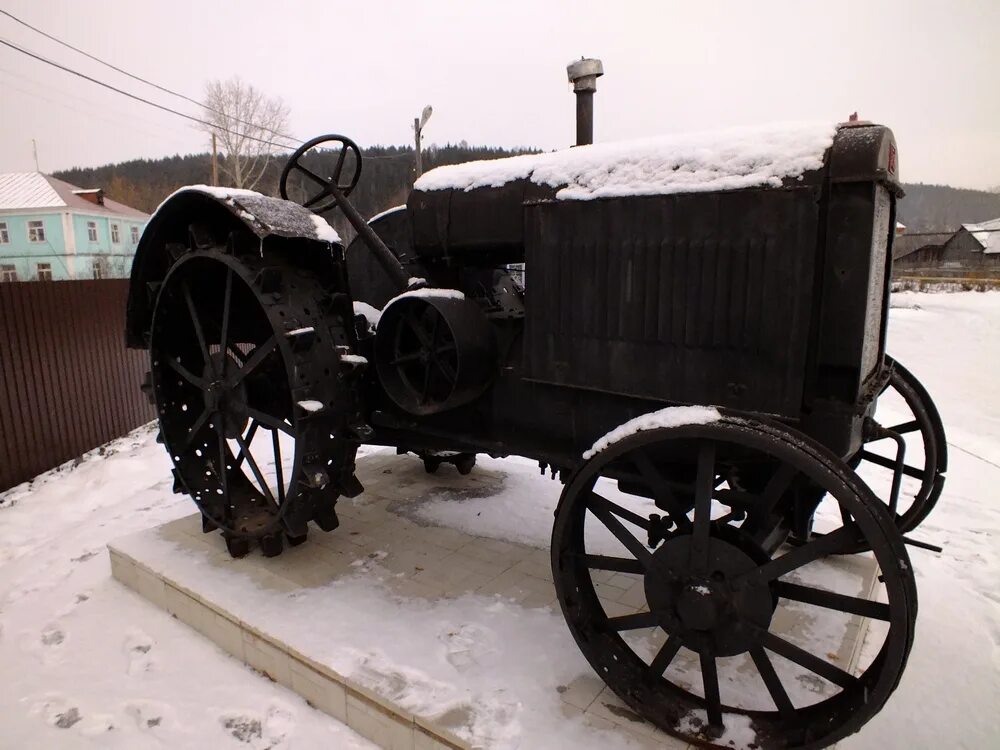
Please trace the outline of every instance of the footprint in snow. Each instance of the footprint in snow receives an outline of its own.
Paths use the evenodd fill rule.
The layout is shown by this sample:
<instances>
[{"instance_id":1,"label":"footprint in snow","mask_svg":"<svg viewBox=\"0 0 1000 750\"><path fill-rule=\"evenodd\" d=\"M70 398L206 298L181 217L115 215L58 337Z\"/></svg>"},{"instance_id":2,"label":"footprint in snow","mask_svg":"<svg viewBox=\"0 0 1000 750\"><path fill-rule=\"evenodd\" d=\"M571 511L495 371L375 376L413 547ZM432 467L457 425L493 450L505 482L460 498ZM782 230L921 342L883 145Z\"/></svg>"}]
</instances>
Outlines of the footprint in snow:
<instances>
[{"instance_id":1,"label":"footprint in snow","mask_svg":"<svg viewBox=\"0 0 1000 750\"><path fill-rule=\"evenodd\" d=\"M447 659L459 672L463 672L481 663L481 660L496 651L496 635L492 630L477 624L464 623L458 626L448 626L438 633L438 638L445 646Z\"/></svg>"},{"instance_id":2,"label":"footprint in snow","mask_svg":"<svg viewBox=\"0 0 1000 750\"><path fill-rule=\"evenodd\" d=\"M273 750L283 746L286 738L294 728L294 714L288 708L272 704L262 719L256 712L227 712L219 716L220 724L224 730L237 740L250 746L256 750Z\"/></svg>"},{"instance_id":3,"label":"footprint in snow","mask_svg":"<svg viewBox=\"0 0 1000 750\"><path fill-rule=\"evenodd\" d=\"M136 675L154 670L155 660L151 652L155 642L152 638L142 631L137 629L129 629L123 647L129 660L127 671L127 675Z\"/></svg>"},{"instance_id":4,"label":"footprint in snow","mask_svg":"<svg viewBox=\"0 0 1000 750\"><path fill-rule=\"evenodd\" d=\"M69 729L79 722L83 717L78 707L63 695L56 693L51 693L34 702L29 710L29 715L40 715L48 726L59 729Z\"/></svg>"},{"instance_id":5,"label":"footprint in snow","mask_svg":"<svg viewBox=\"0 0 1000 750\"><path fill-rule=\"evenodd\" d=\"M172 724L173 709L169 705L155 701L143 700L133 700L124 704L124 713L132 718L141 731L149 731Z\"/></svg>"}]
</instances>

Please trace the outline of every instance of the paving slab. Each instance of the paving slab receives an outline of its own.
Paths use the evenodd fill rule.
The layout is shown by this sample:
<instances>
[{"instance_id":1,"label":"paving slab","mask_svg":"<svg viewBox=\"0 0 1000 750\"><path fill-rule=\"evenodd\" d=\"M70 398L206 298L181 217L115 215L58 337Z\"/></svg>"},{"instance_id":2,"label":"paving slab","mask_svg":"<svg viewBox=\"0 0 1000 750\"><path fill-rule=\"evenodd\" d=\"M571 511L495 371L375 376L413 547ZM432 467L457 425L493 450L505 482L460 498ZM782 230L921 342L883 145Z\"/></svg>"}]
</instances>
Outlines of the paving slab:
<instances>
[{"instance_id":1,"label":"paving slab","mask_svg":"<svg viewBox=\"0 0 1000 750\"><path fill-rule=\"evenodd\" d=\"M463 477L451 470L428 476L415 458L378 451L359 459L359 476L366 489L360 497L337 504L342 526L329 535L312 528L308 543L268 560L255 553L237 561L228 557L220 534L203 534L198 513L118 540L109 545L113 577L241 660L387 750L430 750L502 746L684 749L688 745L657 730L628 709L587 666L564 624L555 595L546 549L427 523L417 510L430 498L483 498L502 492L504 477L501 461ZM632 613L645 606L641 590L632 578L611 573L597 588L611 615ZM839 576L857 587L857 595L871 596L877 575L871 557L857 556L833 559L824 574ZM867 622L856 617L827 643L831 657L853 669L857 664ZM806 610L782 608L774 629L786 635L817 629ZM539 478L540 490L558 494L558 486ZM659 648L655 638L644 646Z\"/></svg>"}]
</instances>

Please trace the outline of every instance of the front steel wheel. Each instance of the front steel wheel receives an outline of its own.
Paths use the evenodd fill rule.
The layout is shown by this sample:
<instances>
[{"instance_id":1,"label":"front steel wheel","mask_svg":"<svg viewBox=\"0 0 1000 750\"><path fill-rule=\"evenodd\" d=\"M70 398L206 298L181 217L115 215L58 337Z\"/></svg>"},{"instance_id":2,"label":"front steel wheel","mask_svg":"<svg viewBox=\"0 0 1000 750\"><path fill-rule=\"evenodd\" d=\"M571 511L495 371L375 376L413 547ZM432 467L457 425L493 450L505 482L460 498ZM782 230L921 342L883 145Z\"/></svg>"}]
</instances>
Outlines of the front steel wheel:
<instances>
[{"instance_id":1,"label":"front steel wheel","mask_svg":"<svg viewBox=\"0 0 1000 750\"><path fill-rule=\"evenodd\" d=\"M627 705L666 732L702 746L725 748L737 734L761 749L824 747L854 732L879 711L900 680L912 641L917 605L913 575L902 540L884 506L842 461L818 444L779 425L724 415L719 422L643 431L612 445L579 468L566 486L556 515L551 552L557 593L570 630L592 667ZM826 493L852 520L832 534L814 536L797 548L783 545L787 529L818 490ZM867 621L876 622L873 658L856 658L857 633ZM840 554L862 542L872 549L877 563L852 567ZM759 488L748 490L765 472L768 477Z\"/></svg>"}]
</instances>

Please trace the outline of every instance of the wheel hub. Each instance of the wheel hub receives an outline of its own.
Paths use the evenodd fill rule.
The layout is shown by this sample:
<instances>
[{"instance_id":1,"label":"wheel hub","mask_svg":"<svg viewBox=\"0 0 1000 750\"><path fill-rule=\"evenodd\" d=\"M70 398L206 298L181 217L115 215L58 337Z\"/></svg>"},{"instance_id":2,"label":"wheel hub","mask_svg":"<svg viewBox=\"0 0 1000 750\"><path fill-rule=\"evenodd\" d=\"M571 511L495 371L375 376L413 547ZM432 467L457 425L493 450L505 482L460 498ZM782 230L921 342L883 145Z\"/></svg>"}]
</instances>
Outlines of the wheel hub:
<instances>
[{"instance_id":1,"label":"wheel hub","mask_svg":"<svg viewBox=\"0 0 1000 750\"><path fill-rule=\"evenodd\" d=\"M693 570L691 564L691 535L683 535L667 540L653 554L653 563L645 574L644 585L647 602L665 630L680 637L685 646L696 651L708 650L718 656L728 656L743 653L759 641L759 634L767 631L776 603L768 585L744 585L738 580L741 575L760 566L760 561L736 544L713 537L709 539L710 571Z\"/></svg>"},{"instance_id":2,"label":"wheel hub","mask_svg":"<svg viewBox=\"0 0 1000 750\"><path fill-rule=\"evenodd\" d=\"M229 386L226 376L236 372L240 366L229 353L218 352L211 355L202 375L208 386L203 390L205 407L222 417L226 438L233 439L243 434L249 420L249 411L246 387L243 382L234 387Z\"/></svg>"}]
</instances>

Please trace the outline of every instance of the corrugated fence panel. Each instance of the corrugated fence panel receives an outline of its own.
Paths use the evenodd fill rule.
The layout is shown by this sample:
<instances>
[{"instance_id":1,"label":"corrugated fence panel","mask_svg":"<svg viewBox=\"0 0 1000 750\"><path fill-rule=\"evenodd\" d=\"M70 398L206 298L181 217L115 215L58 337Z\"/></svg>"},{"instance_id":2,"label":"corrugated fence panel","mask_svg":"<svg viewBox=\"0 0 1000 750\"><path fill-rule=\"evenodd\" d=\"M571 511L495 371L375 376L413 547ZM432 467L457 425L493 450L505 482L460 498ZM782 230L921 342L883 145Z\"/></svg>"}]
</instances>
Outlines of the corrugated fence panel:
<instances>
[{"instance_id":1,"label":"corrugated fence panel","mask_svg":"<svg viewBox=\"0 0 1000 750\"><path fill-rule=\"evenodd\" d=\"M148 365L146 352L125 349L124 333L127 279L47 282L0 283L0 492L107 442L154 418L155 414L139 388Z\"/></svg>"}]
</instances>

